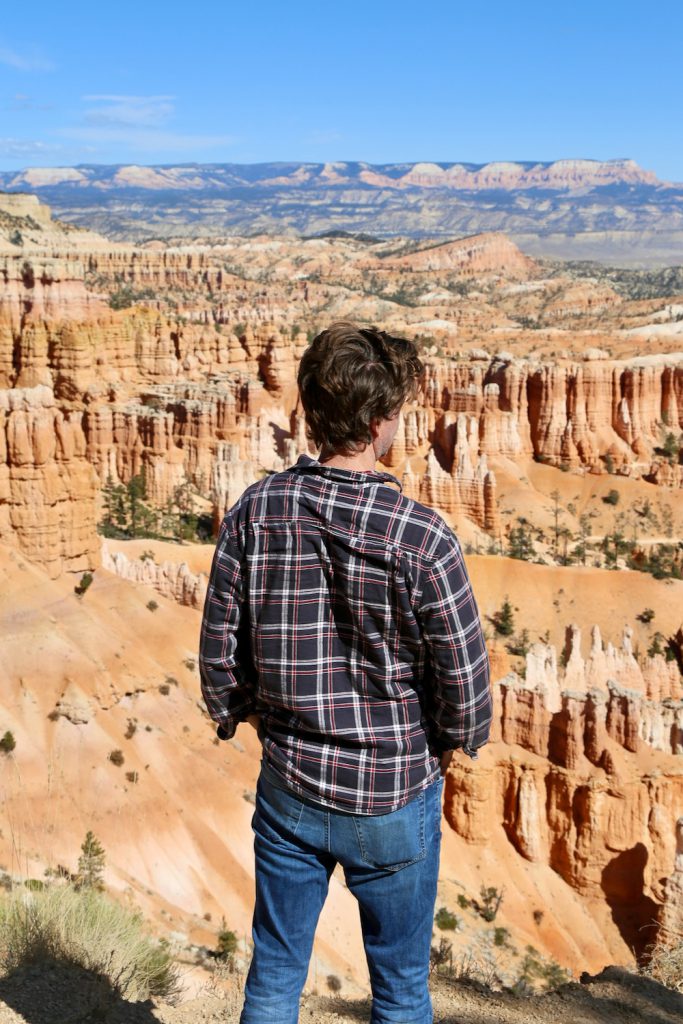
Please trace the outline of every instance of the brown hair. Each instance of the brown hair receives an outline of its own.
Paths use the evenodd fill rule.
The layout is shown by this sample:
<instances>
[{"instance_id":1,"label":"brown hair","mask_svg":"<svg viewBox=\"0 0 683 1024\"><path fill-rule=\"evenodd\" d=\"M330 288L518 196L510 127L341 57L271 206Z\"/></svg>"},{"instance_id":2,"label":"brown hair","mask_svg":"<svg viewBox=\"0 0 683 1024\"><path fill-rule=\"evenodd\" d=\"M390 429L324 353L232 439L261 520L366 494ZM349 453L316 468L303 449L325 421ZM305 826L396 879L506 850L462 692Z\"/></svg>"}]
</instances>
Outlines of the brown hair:
<instances>
[{"instance_id":1,"label":"brown hair","mask_svg":"<svg viewBox=\"0 0 683 1024\"><path fill-rule=\"evenodd\" d=\"M360 444L372 442L371 422L389 418L399 411L404 402L416 395L424 369L413 343L390 335L375 328L360 328L351 322L339 321L316 336L302 357L298 372L298 384L309 436L318 447L325 446L346 454L356 451Z\"/></svg>"}]
</instances>

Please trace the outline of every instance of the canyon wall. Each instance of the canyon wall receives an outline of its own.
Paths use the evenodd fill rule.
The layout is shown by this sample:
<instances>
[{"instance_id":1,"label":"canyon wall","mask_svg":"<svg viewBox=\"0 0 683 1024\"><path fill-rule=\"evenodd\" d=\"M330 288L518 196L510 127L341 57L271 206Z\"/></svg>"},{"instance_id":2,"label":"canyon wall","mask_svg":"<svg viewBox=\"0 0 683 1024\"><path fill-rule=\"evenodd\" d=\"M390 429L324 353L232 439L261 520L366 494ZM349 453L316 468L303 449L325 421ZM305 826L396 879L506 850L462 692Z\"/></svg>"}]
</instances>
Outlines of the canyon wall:
<instances>
[{"instance_id":1,"label":"canyon wall","mask_svg":"<svg viewBox=\"0 0 683 1024\"><path fill-rule=\"evenodd\" d=\"M17 259L4 262L5 283L0 301L0 419L2 483L0 494L0 539L15 540L28 555L43 564L77 569L94 564L97 491L108 481L126 483L137 474L144 473L149 501L162 507L185 482L210 499L216 521L248 483L293 461L305 438L296 396L295 371L307 339L301 332L293 338L271 318L229 329L209 318L175 319L153 308L113 311L86 288L83 267L75 258L34 263ZM618 472L681 487L682 465L661 459L662 432L683 430L683 362L678 354L647 357L627 363L605 359L541 364L503 354L484 361L476 355L467 361L428 356L424 398L407 410L386 466L401 476L407 494L496 534L500 520L492 459L533 459L564 467L601 471L607 459ZM195 280L207 272L201 259L142 252L134 254L106 253L90 257L91 266L129 267L128 280L139 282Z\"/></svg>"},{"instance_id":2,"label":"canyon wall","mask_svg":"<svg viewBox=\"0 0 683 1024\"><path fill-rule=\"evenodd\" d=\"M511 673L494 685L495 708L492 741L476 765L453 762L446 780L445 816L454 830L476 848L490 842L494 829L502 822L510 845L527 861L548 865L591 904L607 906L627 945L640 956L654 938L658 920L667 928L681 916L672 896L680 890L680 856L675 823L683 806L683 768L677 755L683 754L683 690L678 666L657 655L640 667L632 654L628 629L619 649L603 644L595 627L588 657L582 659L580 632L570 627L565 669L558 669L557 653L551 645L534 644L528 652L523 676Z\"/></svg>"}]
</instances>

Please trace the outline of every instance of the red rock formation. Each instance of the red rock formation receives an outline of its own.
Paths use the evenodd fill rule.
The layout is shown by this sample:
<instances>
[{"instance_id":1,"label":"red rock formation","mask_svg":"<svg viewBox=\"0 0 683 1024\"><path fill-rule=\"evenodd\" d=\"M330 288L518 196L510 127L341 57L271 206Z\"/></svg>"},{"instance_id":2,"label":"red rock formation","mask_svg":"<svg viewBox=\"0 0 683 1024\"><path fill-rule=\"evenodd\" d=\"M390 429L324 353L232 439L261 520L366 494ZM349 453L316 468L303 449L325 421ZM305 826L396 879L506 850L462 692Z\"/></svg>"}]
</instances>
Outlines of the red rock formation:
<instances>
[{"instance_id":1,"label":"red rock formation","mask_svg":"<svg viewBox=\"0 0 683 1024\"><path fill-rule=\"evenodd\" d=\"M664 900L660 916L660 929L659 938L663 946L674 946L680 943L680 938L683 933L683 817L678 817L675 830L676 844L673 871L664 884Z\"/></svg>"},{"instance_id":2,"label":"red rock formation","mask_svg":"<svg viewBox=\"0 0 683 1024\"><path fill-rule=\"evenodd\" d=\"M480 363L436 363L429 365L426 386L427 402L436 409L474 414L479 419L479 447L482 452L519 457L531 452L538 459L560 465L594 467L600 465L600 459L608 454L638 475L647 472L650 479L658 470L650 464L654 451L661 443L664 429L677 434L683 426L683 364L677 354L648 357L636 365L613 361L590 361L582 363L548 363L541 365L508 357L493 359L486 370ZM453 457L443 437L446 459ZM659 472L669 472L673 483L679 478L663 468Z\"/></svg>"},{"instance_id":3,"label":"red rock formation","mask_svg":"<svg viewBox=\"0 0 683 1024\"><path fill-rule=\"evenodd\" d=\"M598 907L607 902L617 916L633 914L633 921L622 932L640 951L653 934L631 934L655 920L663 894L660 879L668 874L673 856L672 827L683 795L683 777L672 755L683 751L683 704L673 709L658 703L648 708L641 696L611 683L608 698L602 692L562 692L560 710L551 711L547 694L511 676L497 684L502 691L502 737L486 747L476 767L454 760L446 779L445 814L453 830L476 847L490 844L498 823L502 822L510 844L525 859L550 866L574 889ZM637 752L643 742L652 742L647 732L647 718L668 719L663 735L678 735L678 741L655 745L669 752L669 759L659 759L656 773L640 769ZM677 892L675 879L668 888Z\"/></svg>"},{"instance_id":4,"label":"red rock formation","mask_svg":"<svg viewBox=\"0 0 683 1024\"><path fill-rule=\"evenodd\" d=\"M50 388L42 386L0 392L0 538L4 543L16 544L33 560L45 566L53 577L64 570L83 571L97 564L99 546L95 531L95 506L98 489L97 477L86 457L86 443L80 412L59 409Z\"/></svg>"},{"instance_id":5,"label":"red rock formation","mask_svg":"<svg viewBox=\"0 0 683 1024\"><path fill-rule=\"evenodd\" d=\"M493 233L483 233L469 237L419 250L402 256L390 257L373 266L383 270L405 267L413 271L457 270L464 277L475 277L491 274L503 275L507 278L527 279L538 268L533 260L523 254L516 245L503 234Z\"/></svg>"}]
</instances>

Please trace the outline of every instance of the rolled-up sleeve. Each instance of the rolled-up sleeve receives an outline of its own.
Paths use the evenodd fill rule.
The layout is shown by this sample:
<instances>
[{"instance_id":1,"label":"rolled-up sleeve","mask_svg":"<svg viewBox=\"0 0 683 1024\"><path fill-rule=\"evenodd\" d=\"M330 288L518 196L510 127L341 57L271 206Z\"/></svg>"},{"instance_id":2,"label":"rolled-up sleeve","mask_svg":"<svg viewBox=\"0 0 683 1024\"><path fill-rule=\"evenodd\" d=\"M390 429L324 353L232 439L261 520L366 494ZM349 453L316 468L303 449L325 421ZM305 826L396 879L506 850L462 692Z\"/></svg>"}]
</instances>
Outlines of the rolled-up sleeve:
<instances>
[{"instance_id":1,"label":"rolled-up sleeve","mask_svg":"<svg viewBox=\"0 0 683 1024\"><path fill-rule=\"evenodd\" d=\"M479 614L460 546L454 534L439 546L438 558L426 569L419 608L420 623L428 655L426 684L427 706L433 746L437 753L461 747L471 757L488 740L492 716L489 661Z\"/></svg>"},{"instance_id":2,"label":"rolled-up sleeve","mask_svg":"<svg viewBox=\"0 0 683 1024\"><path fill-rule=\"evenodd\" d=\"M218 735L226 740L234 734L237 724L255 712L255 684L252 660L249 653L249 627L242 553L238 539L224 520L217 543L203 613L200 639L199 662L202 694L210 715L219 726Z\"/></svg>"}]
</instances>

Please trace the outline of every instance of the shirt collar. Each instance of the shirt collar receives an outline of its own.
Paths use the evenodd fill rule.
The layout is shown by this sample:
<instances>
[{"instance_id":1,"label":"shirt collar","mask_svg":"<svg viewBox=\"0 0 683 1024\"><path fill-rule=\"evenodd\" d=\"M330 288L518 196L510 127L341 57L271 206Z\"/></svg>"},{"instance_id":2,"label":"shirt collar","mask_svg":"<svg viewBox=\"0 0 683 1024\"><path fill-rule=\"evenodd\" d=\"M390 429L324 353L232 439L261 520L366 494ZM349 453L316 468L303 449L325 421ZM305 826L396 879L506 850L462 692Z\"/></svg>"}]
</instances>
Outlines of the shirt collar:
<instances>
[{"instance_id":1,"label":"shirt collar","mask_svg":"<svg viewBox=\"0 0 683 1024\"><path fill-rule=\"evenodd\" d=\"M310 473L323 476L329 479L350 483L366 484L388 483L396 485L402 491L402 486L399 480L391 474L385 472L367 471L355 471L320 463L307 454L301 454L295 464L289 471Z\"/></svg>"}]
</instances>

